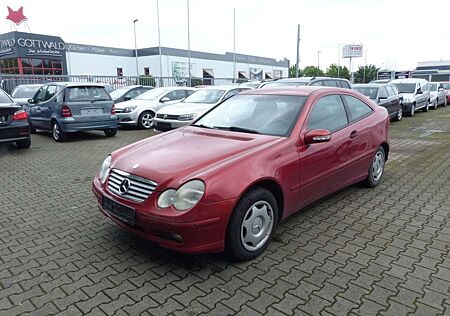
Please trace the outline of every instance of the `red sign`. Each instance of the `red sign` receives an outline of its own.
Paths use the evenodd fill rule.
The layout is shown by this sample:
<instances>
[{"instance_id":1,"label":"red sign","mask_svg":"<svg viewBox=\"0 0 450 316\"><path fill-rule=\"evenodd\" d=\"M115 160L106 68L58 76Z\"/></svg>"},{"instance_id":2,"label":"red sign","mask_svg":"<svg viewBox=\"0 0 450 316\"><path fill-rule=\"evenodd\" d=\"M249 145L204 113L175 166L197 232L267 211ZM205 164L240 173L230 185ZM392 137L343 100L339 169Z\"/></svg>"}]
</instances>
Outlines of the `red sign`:
<instances>
[{"instance_id":1,"label":"red sign","mask_svg":"<svg viewBox=\"0 0 450 316\"><path fill-rule=\"evenodd\" d=\"M16 11L12 10L8 5L8 15L6 18L14 23L18 26L23 22L27 20L27 19L23 14L23 6L21 7Z\"/></svg>"}]
</instances>

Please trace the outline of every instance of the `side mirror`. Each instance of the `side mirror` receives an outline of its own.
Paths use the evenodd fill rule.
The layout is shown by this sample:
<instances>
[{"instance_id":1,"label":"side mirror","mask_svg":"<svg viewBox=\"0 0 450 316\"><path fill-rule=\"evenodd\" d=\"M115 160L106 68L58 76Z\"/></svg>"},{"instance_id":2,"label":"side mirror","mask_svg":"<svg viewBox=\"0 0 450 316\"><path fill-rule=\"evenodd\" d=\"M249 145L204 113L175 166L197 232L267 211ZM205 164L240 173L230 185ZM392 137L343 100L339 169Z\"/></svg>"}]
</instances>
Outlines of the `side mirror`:
<instances>
[{"instance_id":1,"label":"side mirror","mask_svg":"<svg viewBox=\"0 0 450 316\"><path fill-rule=\"evenodd\" d=\"M128 101L132 99L131 97L127 96L125 98L124 96L124 101Z\"/></svg>"},{"instance_id":2,"label":"side mirror","mask_svg":"<svg viewBox=\"0 0 450 316\"><path fill-rule=\"evenodd\" d=\"M424 93L420 90L422 89L417 89L416 94L422 94Z\"/></svg>"},{"instance_id":3,"label":"side mirror","mask_svg":"<svg viewBox=\"0 0 450 316\"><path fill-rule=\"evenodd\" d=\"M309 145L310 144L327 142L331 140L331 135L330 131L321 129L315 129L317 130L312 130L306 133L305 137L304 135L304 140L305 144Z\"/></svg>"},{"instance_id":4,"label":"side mirror","mask_svg":"<svg viewBox=\"0 0 450 316\"><path fill-rule=\"evenodd\" d=\"M26 101L30 104L35 104L36 102L37 101L33 98L31 98Z\"/></svg>"},{"instance_id":5,"label":"side mirror","mask_svg":"<svg viewBox=\"0 0 450 316\"><path fill-rule=\"evenodd\" d=\"M170 101L170 98L166 97L164 97L160 99L160 102L163 103Z\"/></svg>"},{"instance_id":6,"label":"side mirror","mask_svg":"<svg viewBox=\"0 0 450 316\"><path fill-rule=\"evenodd\" d=\"M387 99L387 96L379 96L378 99L378 101L385 100Z\"/></svg>"},{"instance_id":7,"label":"side mirror","mask_svg":"<svg viewBox=\"0 0 450 316\"><path fill-rule=\"evenodd\" d=\"M439 88L438 91L441 92L445 91L445 89L443 88Z\"/></svg>"}]
</instances>

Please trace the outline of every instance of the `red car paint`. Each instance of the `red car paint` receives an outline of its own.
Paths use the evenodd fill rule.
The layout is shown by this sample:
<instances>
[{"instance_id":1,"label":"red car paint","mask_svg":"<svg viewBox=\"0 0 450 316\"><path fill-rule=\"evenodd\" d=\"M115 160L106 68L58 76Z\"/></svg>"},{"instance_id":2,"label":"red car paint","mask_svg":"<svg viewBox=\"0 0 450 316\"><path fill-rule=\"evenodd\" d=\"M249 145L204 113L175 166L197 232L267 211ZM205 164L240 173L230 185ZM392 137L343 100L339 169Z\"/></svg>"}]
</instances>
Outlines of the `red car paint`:
<instances>
[{"instance_id":1,"label":"red car paint","mask_svg":"<svg viewBox=\"0 0 450 316\"><path fill-rule=\"evenodd\" d=\"M279 218L283 219L322 197L366 178L375 152L380 145L385 146L387 157L389 138L389 116L386 109L379 107L357 92L338 88L303 87L295 88L252 90L241 94L276 95L300 95L308 97L290 137L282 137L207 129L190 126L154 136L122 148L112 153L111 168L116 168L159 183L155 192L143 203L132 202L107 190L108 179L103 186L96 175L93 184L93 191L97 198L99 209L118 224L135 234L171 249L188 253L219 252L224 250L224 242L229 218L240 197L253 186L262 183L270 183L281 190L282 196L279 200L281 213ZM352 95L370 106L374 110L370 115L332 134L329 142L305 145L306 122L315 103L322 97L331 94ZM201 179L206 185L205 193L198 204L188 211L178 211L171 207L161 210L156 204L160 193L169 188L177 189L191 179ZM136 210L136 226L130 226L115 218L101 207L102 195ZM164 234L178 234L184 241L179 242L166 238ZM355 131L359 134L353 138L349 136ZM140 168L132 169L137 163Z\"/></svg>"}]
</instances>

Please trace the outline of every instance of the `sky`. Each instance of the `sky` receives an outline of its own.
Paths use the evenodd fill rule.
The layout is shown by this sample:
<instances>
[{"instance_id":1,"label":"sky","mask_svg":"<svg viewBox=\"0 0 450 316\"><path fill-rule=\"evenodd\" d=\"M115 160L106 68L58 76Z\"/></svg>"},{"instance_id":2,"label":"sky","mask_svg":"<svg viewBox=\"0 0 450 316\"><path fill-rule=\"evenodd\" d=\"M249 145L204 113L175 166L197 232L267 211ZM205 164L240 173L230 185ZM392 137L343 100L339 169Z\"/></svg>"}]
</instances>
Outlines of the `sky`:
<instances>
[{"instance_id":1,"label":"sky","mask_svg":"<svg viewBox=\"0 0 450 316\"><path fill-rule=\"evenodd\" d=\"M300 59L300 68L311 65L318 66L325 70L330 64L339 62L339 52L342 44L364 44L365 57L353 59L353 70L364 63L374 64L378 67L400 70L413 70L419 61L450 60L450 0L299 0L189 0L191 50L219 53L233 52L233 8L236 13L236 52L240 53L273 58L280 60L286 57L295 65L297 25L301 24ZM60 36L66 42L134 49L133 20L137 19L136 28L138 48L158 46L157 0L127 1L79 0L75 1L47 0L6 0L0 8L6 18L8 5L15 10L23 5L28 27L35 33ZM161 46L187 49L187 0L159 0L159 10L161 34ZM8 20L0 18L0 34L15 30ZM348 59L341 59L339 64L348 66ZM17 30L24 31L26 25L21 25Z\"/></svg>"}]
</instances>

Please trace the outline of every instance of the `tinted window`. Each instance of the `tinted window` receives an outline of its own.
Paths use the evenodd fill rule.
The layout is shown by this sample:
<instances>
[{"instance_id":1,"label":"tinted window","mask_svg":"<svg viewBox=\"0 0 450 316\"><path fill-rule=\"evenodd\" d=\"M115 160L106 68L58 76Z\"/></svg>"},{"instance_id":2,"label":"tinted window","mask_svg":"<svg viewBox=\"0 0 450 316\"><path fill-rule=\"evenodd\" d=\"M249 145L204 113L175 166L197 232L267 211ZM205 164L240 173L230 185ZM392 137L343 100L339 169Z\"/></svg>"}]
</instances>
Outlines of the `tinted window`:
<instances>
[{"instance_id":1,"label":"tinted window","mask_svg":"<svg viewBox=\"0 0 450 316\"><path fill-rule=\"evenodd\" d=\"M348 121L345 109L341 99L338 95L329 95L321 98L314 106L310 115L308 122L307 129L310 130L319 129L323 129L328 130L332 132L340 129L348 124Z\"/></svg>"},{"instance_id":2,"label":"tinted window","mask_svg":"<svg viewBox=\"0 0 450 316\"><path fill-rule=\"evenodd\" d=\"M366 116L372 112L372 110L370 107L360 100L354 97L347 95L343 96L347 104L350 111L351 117L353 122L362 118ZM383 88L379 90L381 94L381 91Z\"/></svg>"},{"instance_id":3,"label":"tinted window","mask_svg":"<svg viewBox=\"0 0 450 316\"><path fill-rule=\"evenodd\" d=\"M355 90L362 94L366 96L370 99L375 100L377 97L379 88L378 87L368 86L354 86L354 90Z\"/></svg>"},{"instance_id":4,"label":"tinted window","mask_svg":"<svg viewBox=\"0 0 450 316\"><path fill-rule=\"evenodd\" d=\"M235 95L235 96L223 102L196 122L195 125L203 125L212 128L234 131L251 130L247 132L254 132L268 135L283 136L288 136L291 132L298 119L299 114L304 104L307 97L303 96L284 96L262 95Z\"/></svg>"},{"instance_id":5,"label":"tinted window","mask_svg":"<svg viewBox=\"0 0 450 316\"><path fill-rule=\"evenodd\" d=\"M125 96L130 98L132 99L136 97L142 93L139 90L135 89L131 91Z\"/></svg>"},{"instance_id":6,"label":"tinted window","mask_svg":"<svg viewBox=\"0 0 450 316\"><path fill-rule=\"evenodd\" d=\"M323 86L322 81L315 81L317 82L313 82L313 83L309 85L312 86L322 86L322 84Z\"/></svg>"},{"instance_id":7,"label":"tinted window","mask_svg":"<svg viewBox=\"0 0 450 316\"><path fill-rule=\"evenodd\" d=\"M394 93L394 95L398 95L399 93L399 92L396 86L394 85L390 85L390 86Z\"/></svg>"},{"instance_id":8,"label":"tinted window","mask_svg":"<svg viewBox=\"0 0 450 316\"><path fill-rule=\"evenodd\" d=\"M185 90L186 96L188 97L194 93L195 92L197 91L195 90Z\"/></svg>"},{"instance_id":9,"label":"tinted window","mask_svg":"<svg viewBox=\"0 0 450 316\"><path fill-rule=\"evenodd\" d=\"M350 89L350 87L349 83L345 81L339 80L339 82L342 88Z\"/></svg>"},{"instance_id":10,"label":"tinted window","mask_svg":"<svg viewBox=\"0 0 450 316\"><path fill-rule=\"evenodd\" d=\"M181 90L174 90L168 93L163 97L165 98L169 98L169 100L180 100L185 98L186 96L186 95L185 91L180 89Z\"/></svg>"},{"instance_id":11,"label":"tinted window","mask_svg":"<svg viewBox=\"0 0 450 316\"><path fill-rule=\"evenodd\" d=\"M378 98L387 98L388 96L388 95L387 91L385 87L381 87L379 90Z\"/></svg>"},{"instance_id":12,"label":"tinted window","mask_svg":"<svg viewBox=\"0 0 450 316\"><path fill-rule=\"evenodd\" d=\"M416 91L416 84L414 83L395 83L395 85L401 94L402 93L415 93Z\"/></svg>"},{"instance_id":13,"label":"tinted window","mask_svg":"<svg viewBox=\"0 0 450 316\"><path fill-rule=\"evenodd\" d=\"M66 89L66 101L69 102L94 101L95 100L111 100L111 98L104 87L90 86L77 86L75 87L70 87Z\"/></svg>"},{"instance_id":14,"label":"tinted window","mask_svg":"<svg viewBox=\"0 0 450 316\"><path fill-rule=\"evenodd\" d=\"M338 87L337 82L333 80L325 80L324 82L323 80L323 85L325 86L334 87Z\"/></svg>"},{"instance_id":15,"label":"tinted window","mask_svg":"<svg viewBox=\"0 0 450 316\"><path fill-rule=\"evenodd\" d=\"M35 99L37 102L41 102L44 101L46 94L47 86L44 86L40 88L36 94Z\"/></svg>"}]
</instances>

